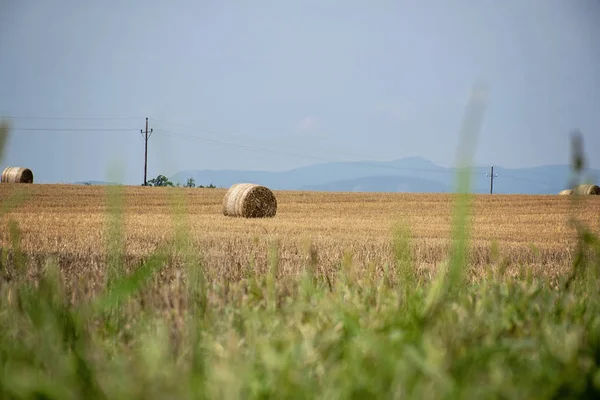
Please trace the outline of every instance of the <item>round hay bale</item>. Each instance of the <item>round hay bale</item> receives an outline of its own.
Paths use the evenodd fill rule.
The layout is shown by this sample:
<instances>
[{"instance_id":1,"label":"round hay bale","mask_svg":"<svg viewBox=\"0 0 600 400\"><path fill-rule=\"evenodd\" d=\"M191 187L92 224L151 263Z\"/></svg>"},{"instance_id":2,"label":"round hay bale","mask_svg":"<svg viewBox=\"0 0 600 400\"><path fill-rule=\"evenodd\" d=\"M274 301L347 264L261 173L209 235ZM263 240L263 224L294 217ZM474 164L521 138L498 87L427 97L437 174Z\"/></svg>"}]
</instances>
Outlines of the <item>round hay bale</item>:
<instances>
[{"instance_id":1,"label":"round hay bale","mask_svg":"<svg viewBox=\"0 0 600 400\"><path fill-rule=\"evenodd\" d=\"M574 192L579 195L600 195L600 187L596 185L592 184L585 184L577 186L574 190Z\"/></svg>"},{"instance_id":2,"label":"round hay bale","mask_svg":"<svg viewBox=\"0 0 600 400\"><path fill-rule=\"evenodd\" d=\"M277 200L271 190L263 186L250 183L239 183L231 186L224 196L223 203L223 214L226 216L250 218L262 218L275 216L277 209Z\"/></svg>"},{"instance_id":3,"label":"round hay bale","mask_svg":"<svg viewBox=\"0 0 600 400\"><path fill-rule=\"evenodd\" d=\"M573 190L571 189L566 189L561 191L560 190L559 195L571 195L573 194Z\"/></svg>"},{"instance_id":4,"label":"round hay bale","mask_svg":"<svg viewBox=\"0 0 600 400\"><path fill-rule=\"evenodd\" d=\"M6 167L2 173L0 182L5 183L33 183L33 174L31 170L27 168L17 167Z\"/></svg>"}]
</instances>

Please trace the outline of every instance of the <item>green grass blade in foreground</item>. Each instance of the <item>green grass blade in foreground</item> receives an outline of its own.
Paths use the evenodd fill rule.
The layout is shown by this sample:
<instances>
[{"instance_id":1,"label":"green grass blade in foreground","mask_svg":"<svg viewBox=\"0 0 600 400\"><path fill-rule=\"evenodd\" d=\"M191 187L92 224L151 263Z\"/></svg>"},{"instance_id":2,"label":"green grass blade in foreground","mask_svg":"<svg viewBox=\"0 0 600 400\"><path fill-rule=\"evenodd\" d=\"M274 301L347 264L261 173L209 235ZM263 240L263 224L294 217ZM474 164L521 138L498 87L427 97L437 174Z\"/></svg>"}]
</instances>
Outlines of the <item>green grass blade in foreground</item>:
<instances>
[{"instance_id":1,"label":"green grass blade in foreground","mask_svg":"<svg viewBox=\"0 0 600 400\"><path fill-rule=\"evenodd\" d=\"M485 84L479 83L474 86L471 93L461 131L457 161L458 166L457 185L457 191L452 230L452 246L447 273L443 270L434 283L434 289L430 292L426 301L425 314L436 313L436 309L442 304L446 296L454 297L464 284L468 250L470 229L468 218L470 205L470 167L473 162L476 145L483 118L487 97L488 88Z\"/></svg>"},{"instance_id":2,"label":"green grass blade in foreground","mask_svg":"<svg viewBox=\"0 0 600 400\"><path fill-rule=\"evenodd\" d=\"M399 282L400 288L404 294L404 299L407 299L414 289L418 286L419 282L416 266L412 259L412 250L410 240L410 229L408 225L404 223L402 224L398 223L394 228L393 235L393 245L394 257L397 275Z\"/></svg>"},{"instance_id":3,"label":"green grass blade in foreground","mask_svg":"<svg viewBox=\"0 0 600 400\"><path fill-rule=\"evenodd\" d=\"M129 276L125 276L124 265L126 247L124 229L125 189L123 185L117 184L106 186L109 209L107 232L107 255L108 267L107 292L95 302L95 306L105 310L120 305L134 294L148 281L156 271L167 263L167 252L166 245L160 248L147 260ZM109 181L121 182L122 163L113 163L109 171Z\"/></svg>"},{"instance_id":4,"label":"green grass blade in foreground","mask_svg":"<svg viewBox=\"0 0 600 400\"><path fill-rule=\"evenodd\" d=\"M12 192L8 198L3 200L0 206L0 218L11 211L24 201L27 194L24 189L20 187ZM0 123L0 163L3 161L5 152L7 145L10 133L10 122L3 120Z\"/></svg>"},{"instance_id":5,"label":"green grass blade in foreground","mask_svg":"<svg viewBox=\"0 0 600 400\"><path fill-rule=\"evenodd\" d=\"M118 279L123 275L125 245L123 228L124 222L124 200L125 195L123 186L119 184L113 185L108 184L106 188L108 208L108 221L106 229L106 241L107 259L106 284L109 291L114 280ZM119 182L121 177L122 165L113 162L109 169L108 178L108 182Z\"/></svg>"},{"instance_id":6,"label":"green grass blade in foreground","mask_svg":"<svg viewBox=\"0 0 600 400\"><path fill-rule=\"evenodd\" d=\"M74 398L77 392L80 397L105 398L98 386L93 363L87 360L85 347L89 338L82 322L71 308L60 273L59 265L53 260L48 259L37 284L25 281L12 284L12 288L16 293L17 301L6 304L5 312L10 313L8 319L3 318L7 331L3 332L0 350L2 367L3 392L20 398L48 398ZM7 338L11 346L7 349Z\"/></svg>"},{"instance_id":7,"label":"green grass blade in foreground","mask_svg":"<svg viewBox=\"0 0 600 400\"><path fill-rule=\"evenodd\" d=\"M10 194L8 198L4 199L0 205L0 218L9 213L23 203L26 199L29 193L29 189L25 189L20 185L20 187L13 190Z\"/></svg>"},{"instance_id":8,"label":"green grass blade in foreground","mask_svg":"<svg viewBox=\"0 0 600 400\"><path fill-rule=\"evenodd\" d=\"M3 161L6 147L8 142L10 130L10 126L9 122L4 120L0 120L0 163Z\"/></svg>"},{"instance_id":9,"label":"green grass blade in foreground","mask_svg":"<svg viewBox=\"0 0 600 400\"><path fill-rule=\"evenodd\" d=\"M178 253L182 255L184 268L186 272L189 306L193 311L197 311L203 314L206 309L207 301L206 284L204 275L202 258L198 250L195 248L188 217L186 197L186 189L178 188L171 188L168 191L171 201L172 213L175 234L174 239L174 250Z\"/></svg>"},{"instance_id":10,"label":"green grass blade in foreground","mask_svg":"<svg viewBox=\"0 0 600 400\"><path fill-rule=\"evenodd\" d=\"M26 262L25 255L21 248L21 231L18 225L18 222L10 218L9 223L9 233L11 245L13 253L14 260L14 264L17 274L17 280L26 274Z\"/></svg>"},{"instance_id":11,"label":"green grass blade in foreground","mask_svg":"<svg viewBox=\"0 0 600 400\"><path fill-rule=\"evenodd\" d=\"M17 222L11 218L8 222L9 238L12 249L14 270L16 274L16 279L19 280L23 278L26 274L20 274L26 270L27 261L25 254L21 248L21 232ZM5 198L0 205L0 219L18 206L26 199L28 192L20 188L15 189L6 200ZM8 269L8 262L9 248L0 248L0 268L1 270L4 263Z\"/></svg>"},{"instance_id":12,"label":"green grass blade in foreground","mask_svg":"<svg viewBox=\"0 0 600 400\"><path fill-rule=\"evenodd\" d=\"M273 240L268 247L268 262L269 270L266 279L267 300L268 308L271 310L275 310L277 306L277 277L279 265L279 244L278 240Z\"/></svg>"},{"instance_id":13,"label":"green grass blade in foreground","mask_svg":"<svg viewBox=\"0 0 600 400\"><path fill-rule=\"evenodd\" d=\"M585 195L581 195L576 192L572 195L570 213L570 222L577 234L578 240L571 272L565 282L565 288L569 288L574 283L586 283L589 296L595 304L598 300L598 269L600 261L600 242L597 235L594 235L592 231L577 219L575 213L579 204L587 200ZM586 164L582 133L577 130L571 133L571 187L575 188L579 183Z\"/></svg>"},{"instance_id":14,"label":"green grass blade in foreground","mask_svg":"<svg viewBox=\"0 0 600 400\"><path fill-rule=\"evenodd\" d=\"M473 89L463 124L457 163L459 167L458 178L458 191L455 208L452 236L454 241L450 261L449 289L453 294L460 289L464 281L464 274L467 264L468 242L470 235L470 226L468 217L471 204L470 185L470 170L473 163L476 146L483 119L487 98L487 86L478 83Z\"/></svg>"},{"instance_id":15,"label":"green grass blade in foreground","mask_svg":"<svg viewBox=\"0 0 600 400\"><path fill-rule=\"evenodd\" d=\"M168 259L167 249L165 245L164 249L160 249L156 252L129 276L122 277L113 281L110 292L109 290L95 302L95 306L103 311L119 305L128 299L144 285L144 283L148 282L155 272L165 265Z\"/></svg>"}]
</instances>

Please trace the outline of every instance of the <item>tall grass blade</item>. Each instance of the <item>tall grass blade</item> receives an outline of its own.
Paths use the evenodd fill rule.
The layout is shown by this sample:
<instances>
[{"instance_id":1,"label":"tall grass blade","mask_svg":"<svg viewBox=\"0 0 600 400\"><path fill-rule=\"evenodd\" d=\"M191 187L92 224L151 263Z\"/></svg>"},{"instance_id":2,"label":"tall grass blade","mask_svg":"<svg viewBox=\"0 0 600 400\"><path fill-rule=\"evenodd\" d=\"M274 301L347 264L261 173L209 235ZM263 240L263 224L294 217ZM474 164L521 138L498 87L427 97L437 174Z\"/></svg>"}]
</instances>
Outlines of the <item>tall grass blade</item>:
<instances>
[{"instance_id":1,"label":"tall grass blade","mask_svg":"<svg viewBox=\"0 0 600 400\"><path fill-rule=\"evenodd\" d=\"M459 170L457 178L457 192L452 230L453 244L450 257L449 282L449 291L452 296L458 292L464 283L464 273L466 269L470 235L469 216L469 211L471 207L470 180L471 167L473 163L477 140L482 124L488 93L487 85L479 83L473 88L463 123L457 159L457 165Z\"/></svg>"},{"instance_id":2,"label":"tall grass blade","mask_svg":"<svg viewBox=\"0 0 600 400\"><path fill-rule=\"evenodd\" d=\"M21 275L26 272L26 263L25 256L21 248L21 231L19 228L18 223L14 220L12 218L9 222L9 231L11 246L12 247L14 264L17 274Z\"/></svg>"},{"instance_id":3,"label":"tall grass blade","mask_svg":"<svg viewBox=\"0 0 600 400\"><path fill-rule=\"evenodd\" d=\"M481 82L474 85L471 92L462 126L457 156L457 192L454 209L452 231L452 243L448 268L444 273L439 275L434 283L435 290L429 291L424 314L429 318L433 318L448 297L453 298L459 293L465 282L465 272L468 260L469 236L469 224L468 217L471 204L470 185L470 166L472 165L479 131L481 127L488 94L488 86Z\"/></svg>"},{"instance_id":4,"label":"tall grass blade","mask_svg":"<svg viewBox=\"0 0 600 400\"><path fill-rule=\"evenodd\" d=\"M393 240L393 249L398 279L398 283L405 299L409 297L412 292L418 286L418 277L415 264L412 259L412 252L410 240L410 228L405 224L397 224L394 229Z\"/></svg>"},{"instance_id":5,"label":"tall grass blade","mask_svg":"<svg viewBox=\"0 0 600 400\"><path fill-rule=\"evenodd\" d=\"M125 246L124 227L124 202L125 200L124 187L118 183L114 185L107 185L106 189L108 208L108 222L106 234L107 260L107 271L106 284L109 291L114 281L119 279L123 274ZM109 182L120 182L122 167L120 163L113 163L109 169L108 178Z\"/></svg>"},{"instance_id":6,"label":"tall grass blade","mask_svg":"<svg viewBox=\"0 0 600 400\"><path fill-rule=\"evenodd\" d=\"M565 288L569 289L573 283L587 284L587 291L591 301L597 304L598 300L598 269L600 261L600 240L593 232L576 218L576 212L578 204L583 201L585 196L575 192L572 196L573 198L570 210L570 222L577 234L577 246L571 272L565 282ZM575 130L570 134L571 144L571 171L570 184L573 189L581 182L582 176L586 163L583 141L583 136L579 130Z\"/></svg>"},{"instance_id":7,"label":"tall grass blade","mask_svg":"<svg viewBox=\"0 0 600 400\"><path fill-rule=\"evenodd\" d=\"M7 214L11 212L24 202L27 198L29 194L28 188L19 187L14 189L6 199L4 199L0 205L0 218Z\"/></svg>"},{"instance_id":8,"label":"tall grass blade","mask_svg":"<svg viewBox=\"0 0 600 400\"><path fill-rule=\"evenodd\" d=\"M1 120L0 121L0 163L3 162L5 154L5 149L6 149L9 137L10 129L11 125L10 125L9 121L3 119Z\"/></svg>"},{"instance_id":9,"label":"tall grass blade","mask_svg":"<svg viewBox=\"0 0 600 400\"><path fill-rule=\"evenodd\" d=\"M106 311L121 304L138 291L145 283L149 281L153 274L162 268L166 263L168 259L168 254L166 248L157 251L137 269L131 275L122 277L113 281L111 289L95 301L95 309L102 311Z\"/></svg>"},{"instance_id":10,"label":"tall grass blade","mask_svg":"<svg viewBox=\"0 0 600 400\"><path fill-rule=\"evenodd\" d=\"M0 206L0 219L6 214L10 212L25 200L27 192L20 188L11 193L11 194L8 198L4 200ZM11 124L6 120L0 120L0 164L4 159L5 153L10 133Z\"/></svg>"},{"instance_id":11,"label":"tall grass blade","mask_svg":"<svg viewBox=\"0 0 600 400\"><path fill-rule=\"evenodd\" d=\"M188 302L192 312L198 312L204 315L207 303L206 282L204 274L202 258L198 250L194 247L194 243L186 205L185 189L173 188L169 190L170 201L175 233L174 240L174 251L182 256L183 264L187 277Z\"/></svg>"}]
</instances>

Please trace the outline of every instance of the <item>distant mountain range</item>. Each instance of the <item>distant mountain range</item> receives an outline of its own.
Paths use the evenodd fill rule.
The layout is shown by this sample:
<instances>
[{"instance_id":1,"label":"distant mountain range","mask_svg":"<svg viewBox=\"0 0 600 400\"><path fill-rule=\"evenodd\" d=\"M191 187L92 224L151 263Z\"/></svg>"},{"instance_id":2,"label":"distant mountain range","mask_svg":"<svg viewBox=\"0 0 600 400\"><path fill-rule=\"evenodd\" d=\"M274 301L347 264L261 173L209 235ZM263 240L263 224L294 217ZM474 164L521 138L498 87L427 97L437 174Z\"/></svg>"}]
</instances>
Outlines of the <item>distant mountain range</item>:
<instances>
[{"instance_id":1,"label":"distant mountain range","mask_svg":"<svg viewBox=\"0 0 600 400\"><path fill-rule=\"evenodd\" d=\"M387 162L341 162L320 164L279 172L230 170L187 170L179 172L168 178L173 182L184 184L191 176L197 185L212 185L226 189L234 183L249 182L264 185L274 190L342 191L347 192L397 192L442 193L455 191L457 173L456 169L439 166L421 157L410 157ZM493 192L499 194L555 194L568 187L571 176L571 167L567 165L547 165L531 168L510 169L494 166L495 175ZM490 189L489 166L478 166L471 169L471 193L489 193ZM597 184L600 178L600 169L586 169L583 174L583 178ZM105 185L110 183L98 181L90 181L77 184Z\"/></svg>"},{"instance_id":2,"label":"distant mountain range","mask_svg":"<svg viewBox=\"0 0 600 400\"><path fill-rule=\"evenodd\" d=\"M305 190L361 192L454 192L457 173L456 169L439 166L421 157L410 157L387 162L343 162L319 164L280 172L230 170L188 170L179 172L169 178L172 182L184 184L190 177L194 178L196 185L206 185L211 184L225 188L240 182L249 182L264 185L275 190ZM567 165L547 165L533 168L510 169L494 166L494 193L503 194L555 194L568 187L572 169ZM471 192L476 193L490 193L490 179L487 175L490 171L489 166L479 166L471 168ZM582 177L596 183L600 177L600 170L585 170Z\"/></svg>"}]
</instances>

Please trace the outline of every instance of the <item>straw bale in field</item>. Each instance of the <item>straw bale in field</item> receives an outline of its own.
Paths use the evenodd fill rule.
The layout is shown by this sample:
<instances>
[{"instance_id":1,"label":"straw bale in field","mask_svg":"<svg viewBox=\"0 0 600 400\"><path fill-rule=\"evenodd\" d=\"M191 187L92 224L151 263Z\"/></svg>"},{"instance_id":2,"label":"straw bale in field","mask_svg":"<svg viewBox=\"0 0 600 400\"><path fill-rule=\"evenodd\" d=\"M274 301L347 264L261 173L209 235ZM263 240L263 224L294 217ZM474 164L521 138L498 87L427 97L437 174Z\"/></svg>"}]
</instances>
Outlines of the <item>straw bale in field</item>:
<instances>
[{"instance_id":1,"label":"straw bale in field","mask_svg":"<svg viewBox=\"0 0 600 400\"><path fill-rule=\"evenodd\" d=\"M600 187L596 185L592 184L583 184L585 185L580 185L575 188L573 192L575 195L575 193L581 195L600 195Z\"/></svg>"},{"instance_id":2,"label":"straw bale in field","mask_svg":"<svg viewBox=\"0 0 600 400\"><path fill-rule=\"evenodd\" d=\"M226 216L250 218L262 218L275 216L277 209L277 200L271 190L264 186L250 183L239 183L231 186L224 196L223 203L223 214Z\"/></svg>"},{"instance_id":3,"label":"straw bale in field","mask_svg":"<svg viewBox=\"0 0 600 400\"><path fill-rule=\"evenodd\" d=\"M571 189L566 189L561 191L560 190L559 195L571 195L573 194L573 190Z\"/></svg>"},{"instance_id":4,"label":"straw bale in field","mask_svg":"<svg viewBox=\"0 0 600 400\"><path fill-rule=\"evenodd\" d=\"M17 167L8 167L4 169L4 170L1 176L1 183L33 183L33 174L31 170L27 168Z\"/></svg>"}]
</instances>

